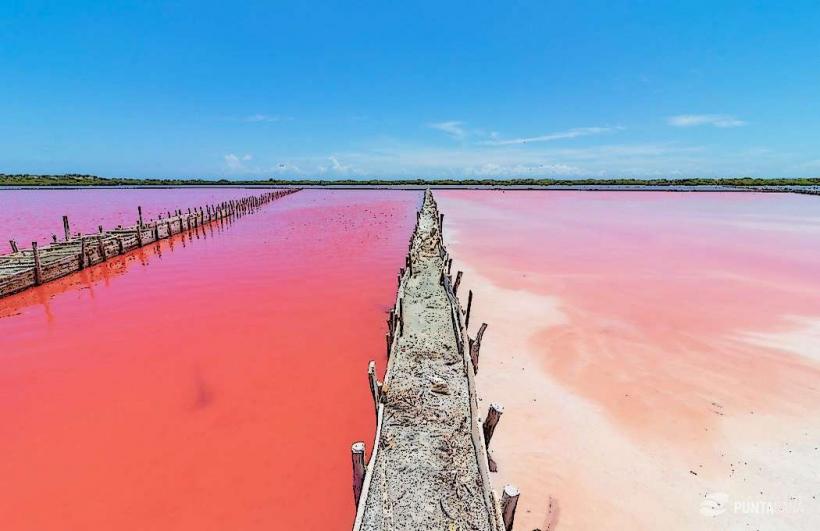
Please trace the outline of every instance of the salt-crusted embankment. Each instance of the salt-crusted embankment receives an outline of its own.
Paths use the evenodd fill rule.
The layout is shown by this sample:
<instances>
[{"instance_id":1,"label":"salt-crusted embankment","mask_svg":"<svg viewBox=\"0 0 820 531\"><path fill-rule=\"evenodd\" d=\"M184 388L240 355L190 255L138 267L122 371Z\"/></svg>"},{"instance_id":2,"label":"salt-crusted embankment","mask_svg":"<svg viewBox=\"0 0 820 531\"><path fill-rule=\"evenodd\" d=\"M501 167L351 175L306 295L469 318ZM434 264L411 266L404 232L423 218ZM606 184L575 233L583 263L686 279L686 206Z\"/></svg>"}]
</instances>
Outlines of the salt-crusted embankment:
<instances>
[{"instance_id":1,"label":"salt-crusted embankment","mask_svg":"<svg viewBox=\"0 0 820 531\"><path fill-rule=\"evenodd\" d=\"M477 414L472 362L464 349L468 341L461 308L455 297L446 271L447 257L443 247L439 214L431 193L427 190L411 244L407 267L400 276L396 310L390 320L392 332L388 341L390 357L384 383L374 386L378 418L376 442L362 487L354 530L468 529L486 531L498 531L503 528L489 481L486 450Z\"/></svg>"}]
</instances>

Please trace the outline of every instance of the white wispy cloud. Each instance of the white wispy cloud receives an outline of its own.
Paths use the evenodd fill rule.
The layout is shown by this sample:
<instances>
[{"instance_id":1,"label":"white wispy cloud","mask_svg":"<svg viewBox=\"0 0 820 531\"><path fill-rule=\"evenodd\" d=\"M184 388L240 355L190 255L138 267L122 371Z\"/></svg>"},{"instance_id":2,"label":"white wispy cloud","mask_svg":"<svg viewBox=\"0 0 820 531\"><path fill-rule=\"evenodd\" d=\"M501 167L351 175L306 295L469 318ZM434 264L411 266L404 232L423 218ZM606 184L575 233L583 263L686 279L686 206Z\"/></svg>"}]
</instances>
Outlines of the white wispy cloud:
<instances>
[{"instance_id":1,"label":"white wispy cloud","mask_svg":"<svg viewBox=\"0 0 820 531\"><path fill-rule=\"evenodd\" d=\"M691 127L705 125L710 125L721 128L728 128L746 126L747 122L730 115L720 114L687 114L683 115L678 115L667 117L667 123L672 126L677 127Z\"/></svg>"},{"instance_id":2,"label":"white wispy cloud","mask_svg":"<svg viewBox=\"0 0 820 531\"><path fill-rule=\"evenodd\" d=\"M233 153L229 153L223 157L226 169L230 172L234 173L238 173L247 171L246 163L254 158L249 154L241 155L237 155Z\"/></svg>"},{"instance_id":3,"label":"white wispy cloud","mask_svg":"<svg viewBox=\"0 0 820 531\"><path fill-rule=\"evenodd\" d=\"M456 139L463 139L467 133L463 122L459 121L443 121L445 122L430 123L426 125L431 128L443 132Z\"/></svg>"},{"instance_id":4,"label":"white wispy cloud","mask_svg":"<svg viewBox=\"0 0 820 531\"><path fill-rule=\"evenodd\" d=\"M244 117L242 121L249 123L272 122L277 122L281 120L281 117L277 115L272 115L257 113Z\"/></svg>"},{"instance_id":5,"label":"white wispy cloud","mask_svg":"<svg viewBox=\"0 0 820 531\"><path fill-rule=\"evenodd\" d=\"M481 142L482 145L500 146L532 143L553 141L563 139L570 139L585 136L607 133L622 129L621 127L583 127L581 128L574 128L569 130L545 134L536 136L507 139L499 139L497 133L493 135L495 138Z\"/></svg>"}]
</instances>

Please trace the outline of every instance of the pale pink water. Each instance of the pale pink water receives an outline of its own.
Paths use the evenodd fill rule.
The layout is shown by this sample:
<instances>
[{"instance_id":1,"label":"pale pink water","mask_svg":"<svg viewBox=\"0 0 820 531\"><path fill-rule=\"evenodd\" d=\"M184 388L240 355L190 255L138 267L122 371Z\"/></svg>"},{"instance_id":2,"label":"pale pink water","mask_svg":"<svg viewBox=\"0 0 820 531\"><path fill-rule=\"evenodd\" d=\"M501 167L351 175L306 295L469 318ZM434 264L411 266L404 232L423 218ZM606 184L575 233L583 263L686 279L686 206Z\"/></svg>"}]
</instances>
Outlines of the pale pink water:
<instances>
[{"instance_id":1,"label":"pale pink water","mask_svg":"<svg viewBox=\"0 0 820 531\"><path fill-rule=\"evenodd\" d=\"M510 403L494 440L502 472L500 480L517 482L522 488L523 513L517 521L524 529L551 524L558 529L651 529L816 528L820 523L814 470L820 455L820 200L809 196L764 194L446 191L436 194L446 218L445 235L457 269L468 269L463 286L475 292L473 323L489 322L479 376L479 391L487 399ZM730 501L799 501L801 510L764 518L744 513L702 515L700 504L715 492L726 494ZM544 521L550 496L555 514L550 522Z\"/></svg>"},{"instance_id":2,"label":"pale pink water","mask_svg":"<svg viewBox=\"0 0 820 531\"><path fill-rule=\"evenodd\" d=\"M72 232L95 233L100 225L107 229L135 224L138 217L137 207L142 206L144 219L155 218L178 209L186 210L261 193L259 189L237 188L132 188L116 189L48 189L34 190L28 189L0 190L0 255L11 252L8 240L15 240L19 247L29 248L33 240L42 245L51 241L52 234L62 239L64 235L62 215L68 216Z\"/></svg>"},{"instance_id":3,"label":"pale pink water","mask_svg":"<svg viewBox=\"0 0 820 531\"><path fill-rule=\"evenodd\" d=\"M385 314L394 298L396 273L402 263L420 194L389 191L304 191L271 203L256 214L183 237L178 236L0 302L0 527L5 531L88 530L196 530L349 529L353 516L349 445L358 440L372 441L374 418L365 375L368 359L384 367ZM47 200L48 212L17 198L15 216L50 217L54 204ZM164 204L197 204L187 191L160 191L171 195ZM97 191L82 191L90 205L98 201ZM118 202L131 205L130 191Z\"/></svg>"}]
</instances>

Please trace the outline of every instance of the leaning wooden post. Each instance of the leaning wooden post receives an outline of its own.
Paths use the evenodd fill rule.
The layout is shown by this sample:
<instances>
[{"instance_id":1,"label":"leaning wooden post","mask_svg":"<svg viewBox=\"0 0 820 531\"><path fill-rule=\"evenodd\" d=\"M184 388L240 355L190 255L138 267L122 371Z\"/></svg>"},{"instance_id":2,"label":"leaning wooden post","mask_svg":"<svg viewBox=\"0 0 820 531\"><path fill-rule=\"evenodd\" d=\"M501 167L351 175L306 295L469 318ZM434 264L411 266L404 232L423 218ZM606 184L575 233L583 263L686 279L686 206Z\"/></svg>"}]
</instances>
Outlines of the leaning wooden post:
<instances>
[{"instance_id":1,"label":"leaning wooden post","mask_svg":"<svg viewBox=\"0 0 820 531\"><path fill-rule=\"evenodd\" d=\"M518 488L513 485L506 485L503 490L501 501L501 506L502 518L506 531L510 531L513 529L513 525L517 503L520 494Z\"/></svg>"},{"instance_id":2,"label":"leaning wooden post","mask_svg":"<svg viewBox=\"0 0 820 531\"><path fill-rule=\"evenodd\" d=\"M358 506L365 475L365 443L360 441L353 444L351 449L353 474L353 487L354 501L357 508Z\"/></svg>"},{"instance_id":3,"label":"leaning wooden post","mask_svg":"<svg viewBox=\"0 0 820 531\"><path fill-rule=\"evenodd\" d=\"M458 288L460 284L463 272L458 270L455 281L453 285L453 294L456 295L457 293Z\"/></svg>"},{"instance_id":4,"label":"leaning wooden post","mask_svg":"<svg viewBox=\"0 0 820 531\"><path fill-rule=\"evenodd\" d=\"M496 403L492 403L489 408L486 419L483 424L483 433L486 447L488 448L497 424L504 410L503 405Z\"/></svg>"},{"instance_id":5,"label":"leaning wooden post","mask_svg":"<svg viewBox=\"0 0 820 531\"><path fill-rule=\"evenodd\" d=\"M34 275L35 285L38 285L42 284L43 276L41 264L39 251L37 242L32 242L32 247L34 263Z\"/></svg>"},{"instance_id":6,"label":"leaning wooden post","mask_svg":"<svg viewBox=\"0 0 820 531\"><path fill-rule=\"evenodd\" d=\"M64 230L65 241L68 241L70 238L70 227L68 218L65 214L62 218Z\"/></svg>"},{"instance_id":7,"label":"leaning wooden post","mask_svg":"<svg viewBox=\"0 0 820 531\"><path fill-rule=\"evenodd\" d=\"M469 345L470 355L472 362L475 375L478 371L479 354L482 338L485 331L488 325L483 322L480 328L476 335L475 339L469 339Z\"/></svg>"},{"instance_id":8,"label":"leaning wooden post","mask_svg":"<svg viewBox=\"0 0 820 531\"><path fill-rule=\"evenodd\" d=\"M374 402L376 412L378 412L378 405L380 401L381 390L379 383L377 379L375 361L371 360L368 365L368 377L369 385Z\"/></svg>"},{"instance_id":9,"label":"leaning wooden post","mask_svg":"<svg viewBox=\"0 0 820 531\"><path fill-rule=\"evenodd\" d=\"M470 290L468 296L468 302L466 311L465 324L465 329L468 329L469 325L469 321L470 317L473 294L472 290Z\"/></svg>"},{"instance_id":10,"label":"leaning wooden post","mask_svg":"<svg viewBox=\"0 0 820 531\"><path fill-rule=\"evenodd\" d=\"M18 252L18 248L17 244L15 240L9 240L9 244L13 253L17 253Z\"/></svg>"}]
</instances>

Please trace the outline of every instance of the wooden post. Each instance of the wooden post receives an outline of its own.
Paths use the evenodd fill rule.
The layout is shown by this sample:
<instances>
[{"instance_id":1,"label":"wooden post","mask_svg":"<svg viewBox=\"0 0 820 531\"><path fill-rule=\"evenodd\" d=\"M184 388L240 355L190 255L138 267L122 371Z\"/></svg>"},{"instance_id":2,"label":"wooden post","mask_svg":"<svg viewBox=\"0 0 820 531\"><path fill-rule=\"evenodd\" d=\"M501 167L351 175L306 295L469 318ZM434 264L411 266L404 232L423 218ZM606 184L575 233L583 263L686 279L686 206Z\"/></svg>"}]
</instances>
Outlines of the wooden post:
<instances>
[{"instance_id":1,"label":"wooden post","mask_svg":"<svg viewBox=\"0 0 820 531\"><path fill-rule=\"evenodd\" d=\"M140 229L143 225L143 219L142 210L141 206L138 206L138 216L139 222L138 222Z\"/></svg>"},{"instance_id":2,"label":"wooden post","mask_svg":"<svg viewBox=\"0 0 820 531\"><path fill-rule=\"evenodd\" d=\"M456 295L457 293L458 288L460 284L463 272L458 270L455 281L453 285L453 294Z\"/></svg>"},{"instance_id":3,"label":"wooden post","mask_svg":"<svg viewBox=\"0 0 820 531\"><path fill-rule=\"evenodd\" d=\"M79 268L82 269L86 266L86 245L85 238L81 238L80 243L79 264Z\"/></svg>"},{"instance_id":4,"label":"wooden post","mask_svg":"<svg viewBox=\"0 0 820 531\"><path fill-rule=\"evenodd\" d=\"M451 257L449 260L448 258L447 273L448 275L451 274L452 263L453 261Z\"/></svg>"},{"instance_id":5,"label":"wooden post","mask_svg":"<svg viewBox=\"0 0 820 531\"><path fill-rule=\"evenodd\" d=\"M472 362L475 375L478 371L479 354L482 338L485 331L488 325L483 322L480 328L476 335L475 339L469 339L469 345L470 355Z\"/></svg>"},{"instance_id":6,"label":"wooden post","mask_svg":"<svg viewBox=\"0 0 820 531\"><path fill-rule=\"evenodd\" d=\"M404 322L403 309L403 298L399 298L399 336L402 337L403 335Z\"/></svg>"},{"instance_id":7,"label":"wooden post","mask_svg":"<svg viewBox=\"0 0 820 531\"><path fill-rule=\"evenodd\" d=\"M483 431L485 442L485 446L488 448L497 424L504 410L503 405L496 403L492 403L489 408L486 419L483 424Z\"/></svg>"},{"instance_id":8,"label":"wooden post","mask_svg":"<svg viewBox=\"0 0 820 531\"><path fill-rule=\"evenodd\" d=\"M9 244L11 248L13 253L17 253L18 252L18 248L17 244L15 240L9 240Z\"/></svg>"},{"instance_id":9,"label":"wooden post","mask_svg":"<svg viewBox=\"0 0 820 531\"><path fill-rule=\"evenodd\" d=\"M97 240L99 251L100 256L102 261L106 261L107 259L105 252L105 249L102 237L101 235L97 235Z\"/></svg>"},{"instance_id":10,"label":"wooden post","mask_svg":"<svg viewBox=\"0 0 820 531\"><path fill-rule=\"evenodd\" d=\"M468 296L468 302L466 311L465 324L465 330L468 329L471 310L472 301L473 297L473 293L470 289Z\"/></svg>"},{"instance_id":11,"label":"wooden post","mask_svg":"<svg viewBox=\"0 0 820 531\"><path fill-rule=\"evenodd\" d=\"M70 227L68 218L66 215L62 216L64 231L65 241L68 241L70 238Z\"/></svg>"},{"instance_id":12,"label":"wooden post","mask_svg":"<svg viewBox=\"0 0 820 531\"><path fill-rule=\"evenodd\" d=\"M380 396L381 392L378 380L377 379L375 361L371 360L368 365L368 377L369 385L374 402L374 404L377 414L378 412L378 405L380 401Z\"/></svg>"},{"instance_id":13,"label":"wooden post","mask_svg":"<svg viewBox=\"0 0 820 531\"><path fill-rule=\"evenodd\" d=\"M353 475L353 488L354 500L356 507L358 507L365 475L365 443L360 441L353 444L351 448Z\"/></svg>"},{"instance_id":14,"label":"wooden post","mask_svg":"<svg viewBox=\"0 0 820 531\"><path fill-rule=\"evenodd\" d=\"M501 501L502 518L506 531L511 531L513 527L514 518L519 495L519 490L513 485L506 485L503 490Z\"/></svg>"},{"instance_id":15,"label":"wooden post","mask_svg":"<svg viewBox=\"0 0 820 531\"><path fill-rule=\"evenodd\" d=\"M141 248L143 245L142 230L142 226L141 221L138 221L138 223L136 229L136 235L138 244Z\"/></svg>"},{"instance_id":16,"label":"wooden post","mask_svg":"<svg viewBox=\"0 0 820 531\"><path fill-rule=\"evenodd\" d=\"M39 251L37 242L32 242L32 247L34 263L34 269L35 285L39 285L42 284L42 276L43 276L41 264Z\"/></svg>"},{"instance_id":17,"label":"wooden post","mask_svg":"<svg viewBox=\"0 0 820 531\"><path fill-rule=\"evenodd\" d=\"M56 234L52 234L52 241L53 243L57 243L57 238Z\"/></svg>"}]
</instances>

